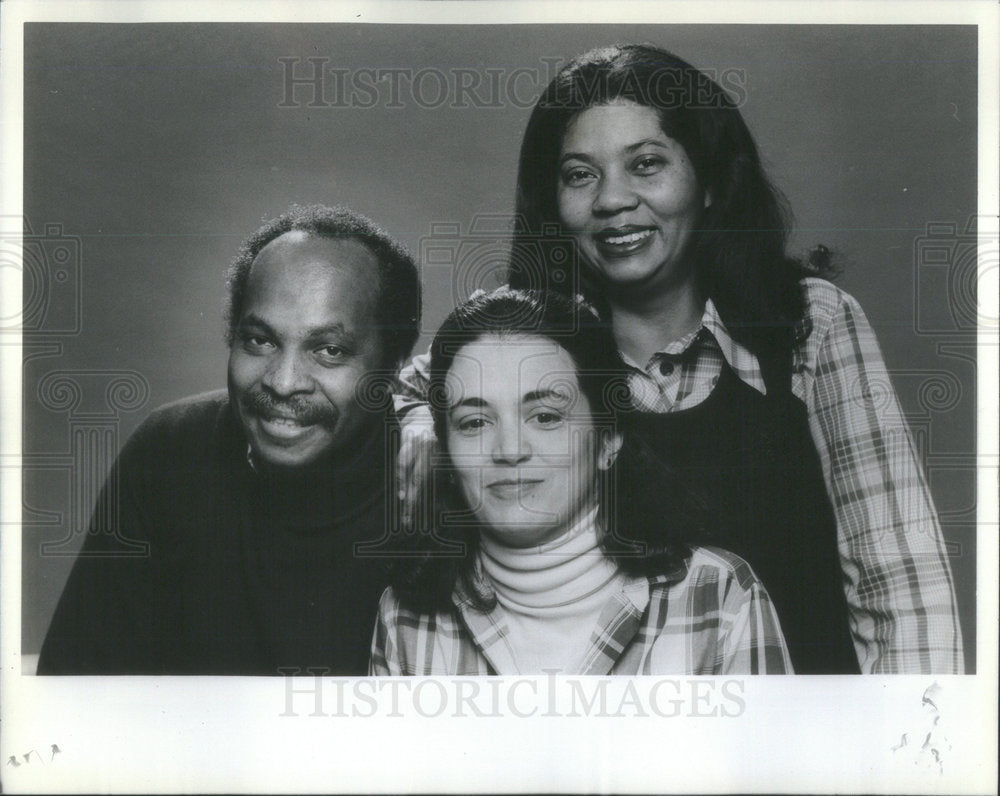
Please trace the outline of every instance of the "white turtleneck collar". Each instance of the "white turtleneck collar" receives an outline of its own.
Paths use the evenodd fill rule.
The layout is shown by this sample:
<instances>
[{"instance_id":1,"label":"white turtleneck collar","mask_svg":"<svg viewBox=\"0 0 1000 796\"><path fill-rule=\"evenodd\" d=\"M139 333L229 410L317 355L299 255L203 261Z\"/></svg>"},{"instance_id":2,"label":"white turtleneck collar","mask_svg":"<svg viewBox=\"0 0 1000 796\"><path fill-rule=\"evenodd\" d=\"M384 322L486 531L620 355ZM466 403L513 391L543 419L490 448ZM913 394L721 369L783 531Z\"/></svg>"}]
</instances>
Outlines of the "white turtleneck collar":
<instances>
[{"instance_id":1,"label":"white turtleneck collar","mask_svg":"<svg viewBox=\"0 0 1000 796\"><path fill-rule=\"evenodd\" d=\"M600 547L595 507L557 538L543 545L524 548L509 548L492 536L482 535L480 542L480 558L483 570L494 586L499 604L506 613L515 655L521 674L536 673L554 668L566 672L584 650L604 605L621 587L623 578L614 562L605 556Z\"/></svg>"}]
</instances>

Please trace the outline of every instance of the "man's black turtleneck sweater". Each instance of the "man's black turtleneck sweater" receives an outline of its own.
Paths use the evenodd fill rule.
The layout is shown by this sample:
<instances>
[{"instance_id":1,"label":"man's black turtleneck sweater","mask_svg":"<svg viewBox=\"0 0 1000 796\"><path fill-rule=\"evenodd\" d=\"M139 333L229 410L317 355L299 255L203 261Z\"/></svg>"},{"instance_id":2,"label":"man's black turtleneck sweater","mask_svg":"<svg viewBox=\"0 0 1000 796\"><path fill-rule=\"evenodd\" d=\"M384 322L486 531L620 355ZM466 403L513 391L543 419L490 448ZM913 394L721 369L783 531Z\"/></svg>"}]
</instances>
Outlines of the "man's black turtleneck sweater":
<instances>
[{"instance_id":1,"label":"man's black turtleneck sweater","mask_svg":"<svg viewBox=\"0 0 1000 796\"><path fill-rule=\"evenodd\" d=\"M59 603L40 656L38 674L213 674L274 675L293 669L343 675L365 675L378 598L384 586L383 557L357 554L355 542L377 541L385 536L394 490L386 489L397 436L391 417L373 423L371 432L343 458L280 474L253 467L247 457L248 444L225 392L220 391L170 404L154 413L126 444L100 498L88 536Z\"/></svg>"}]
</instances>

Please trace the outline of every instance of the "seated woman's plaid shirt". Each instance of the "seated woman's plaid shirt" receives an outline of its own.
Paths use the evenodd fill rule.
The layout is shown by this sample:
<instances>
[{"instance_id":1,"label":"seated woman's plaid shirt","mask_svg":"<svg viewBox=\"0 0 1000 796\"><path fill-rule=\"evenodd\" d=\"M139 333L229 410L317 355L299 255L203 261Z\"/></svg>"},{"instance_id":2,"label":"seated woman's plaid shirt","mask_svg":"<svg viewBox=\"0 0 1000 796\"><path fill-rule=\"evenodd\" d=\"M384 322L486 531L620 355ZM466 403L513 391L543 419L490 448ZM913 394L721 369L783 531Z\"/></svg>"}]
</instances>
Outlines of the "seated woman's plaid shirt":
<instances>
[{"instance_id":1,"label":"seated woman's plaid shirt","mask_svg":"<svg viewBox=\"0 0 1000 796\"><path fill-rule=\"evenodd\" d=\"M807 304L805 322L811 333L793 351L791 392L806 404L811 432L823 468L827 490L837 518L838 545L856 651L863 674L962 673L964 668L963 644L947 549L924 475L874 333L856 300L824 279L808 278L802 281ZM766 389L756 356L731 338L712 301L708 300L699 329L654 354L647 363L631 362L633 401L643 411L672 412L695 407L711 393L725 362L742 381L764 394ZM394 397L403 424L430 422L425 402L428 358L419 356L401 375L403 394Z\"/></svg>"},{"instance_id":2,"label":"seated woman's plaid shirt","mask_svg":"<svg viewBox=\"0 0 1000 796\"><path fill-rule=\"evenodd\" d=\"M681 675L771 674L791 673L792 668L779 623L766 591L745 561L724 550L694 547L691 557L674 571L661 576L630 578L603 609L585 651L576 666L562 674ZM498 603L489 611L477 610L463 588L455 587L452 610L427 614L407 610L391 588L383 594L374 635L370 674L381 676L416 675L425 676L543 674L519 671L504 612ZM478 566L475 575L485 594L492 595L492 587Z\"/></svg>"}]
</instances>

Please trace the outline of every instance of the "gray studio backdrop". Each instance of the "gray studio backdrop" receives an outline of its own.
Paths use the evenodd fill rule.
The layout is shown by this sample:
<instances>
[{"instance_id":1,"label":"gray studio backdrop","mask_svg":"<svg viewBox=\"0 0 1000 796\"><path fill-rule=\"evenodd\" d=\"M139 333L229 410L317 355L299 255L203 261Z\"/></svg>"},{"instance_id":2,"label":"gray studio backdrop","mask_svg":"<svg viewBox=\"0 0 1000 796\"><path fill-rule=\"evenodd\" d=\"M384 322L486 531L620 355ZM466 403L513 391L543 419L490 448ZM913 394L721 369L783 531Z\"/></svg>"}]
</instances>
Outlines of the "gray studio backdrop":
<instances>
[{"instance_id":1,"label":"gray studio backdrop","mask_svg":"<svg viewBox=\"0 0 1000 796\"><path fill-rule=\"evenodd\" d=\"M620 41L648 41L664 46L714 74L738 98L774 178L787 194L796 217L795 249L823 242L841 256L840 285L858 298L874 325L923 458L948 539L960 602L970 671L975 662L975 254L977 131L976 30L968 27L569 25L493 26L178 24L129 25L31 24L25 32L24 339L23 652L37 653L88 520L94 496L121 444L151 409L165 402L224 385L226 352L222 337L223 273L241 238L292 202L346 203L376 219L417 254L435 250L435 263L424 258L425 332L420 348L451 306L481 284L496 284L504 246L504 215L511 214L519 140L533 101L559 62L590 47Z\"/></svg>"}]
</instances>

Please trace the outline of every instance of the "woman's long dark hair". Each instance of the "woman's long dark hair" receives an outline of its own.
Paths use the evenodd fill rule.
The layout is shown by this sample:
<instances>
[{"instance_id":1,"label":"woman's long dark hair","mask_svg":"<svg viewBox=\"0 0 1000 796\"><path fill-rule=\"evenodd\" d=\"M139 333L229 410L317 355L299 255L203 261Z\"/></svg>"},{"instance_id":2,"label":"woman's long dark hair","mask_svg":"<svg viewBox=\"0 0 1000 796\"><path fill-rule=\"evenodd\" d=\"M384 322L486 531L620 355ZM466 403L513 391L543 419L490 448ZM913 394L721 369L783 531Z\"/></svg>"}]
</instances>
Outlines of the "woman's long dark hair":
<instances>
[{"instance_id":1,"label":"woman's long dark hair","mask_svg":"<svg viewBox=\"0 0 1000 796\"><path fill-rule=\"evenodd\" d=\"M476 296L455 309L444 322L431 345L429 399L440 451L432 471L431 495L415 512L414 526L410 530L408 555L394 563L390 580L406 604L420 611L448 610L455 585L461 582L467 595L482 608L490 603L475 587L472 577L480 532L454 480L446 443L448 399L445 379L459 350L487 335L522 335L543 337L561 346L571 357L581 393L586 397L595 424L605 433L620 433L624 442L599 492L599 525L602 530L601 548L629 574L659 575L677 568L690 552L686 541L702 533L701 512L691 485L682 483L672 469L661 463L632 431L630 419L635 416L628 388L627 373L618 353L610 327L586 304L552 292L524 291L506 287Z\"/></svg>"},{"instance_id":2,"label":"woman's long dark hair","mask_svg":"<svg viewBox=\"0 0 1000 796\"><path fill-rule=\"evenodd\" d=\"M829 273L829 251L818 246L804 263L787 255L788 217L786 202L765 174L754 140L733 100L713 79L675 55L653 46L630 44L592 50L571 61L553 79L535 105L524 134L519 161L516 207L517 219L508 278L512 287L579 291L605 311L600 287L586 268L580 268L571 239L561 235L557 200L558 158L568 124L581 110L619 100L628 100L657 111L663 133L681 143L690 159L701 187L712 198L693 235L688 256L695 267L697 287L703 299L711 297L733 337L758 354L764 346L784 350L809 331L801 328L806 304L800 282L804 276Z\"/></svg>"}]
</instances>

